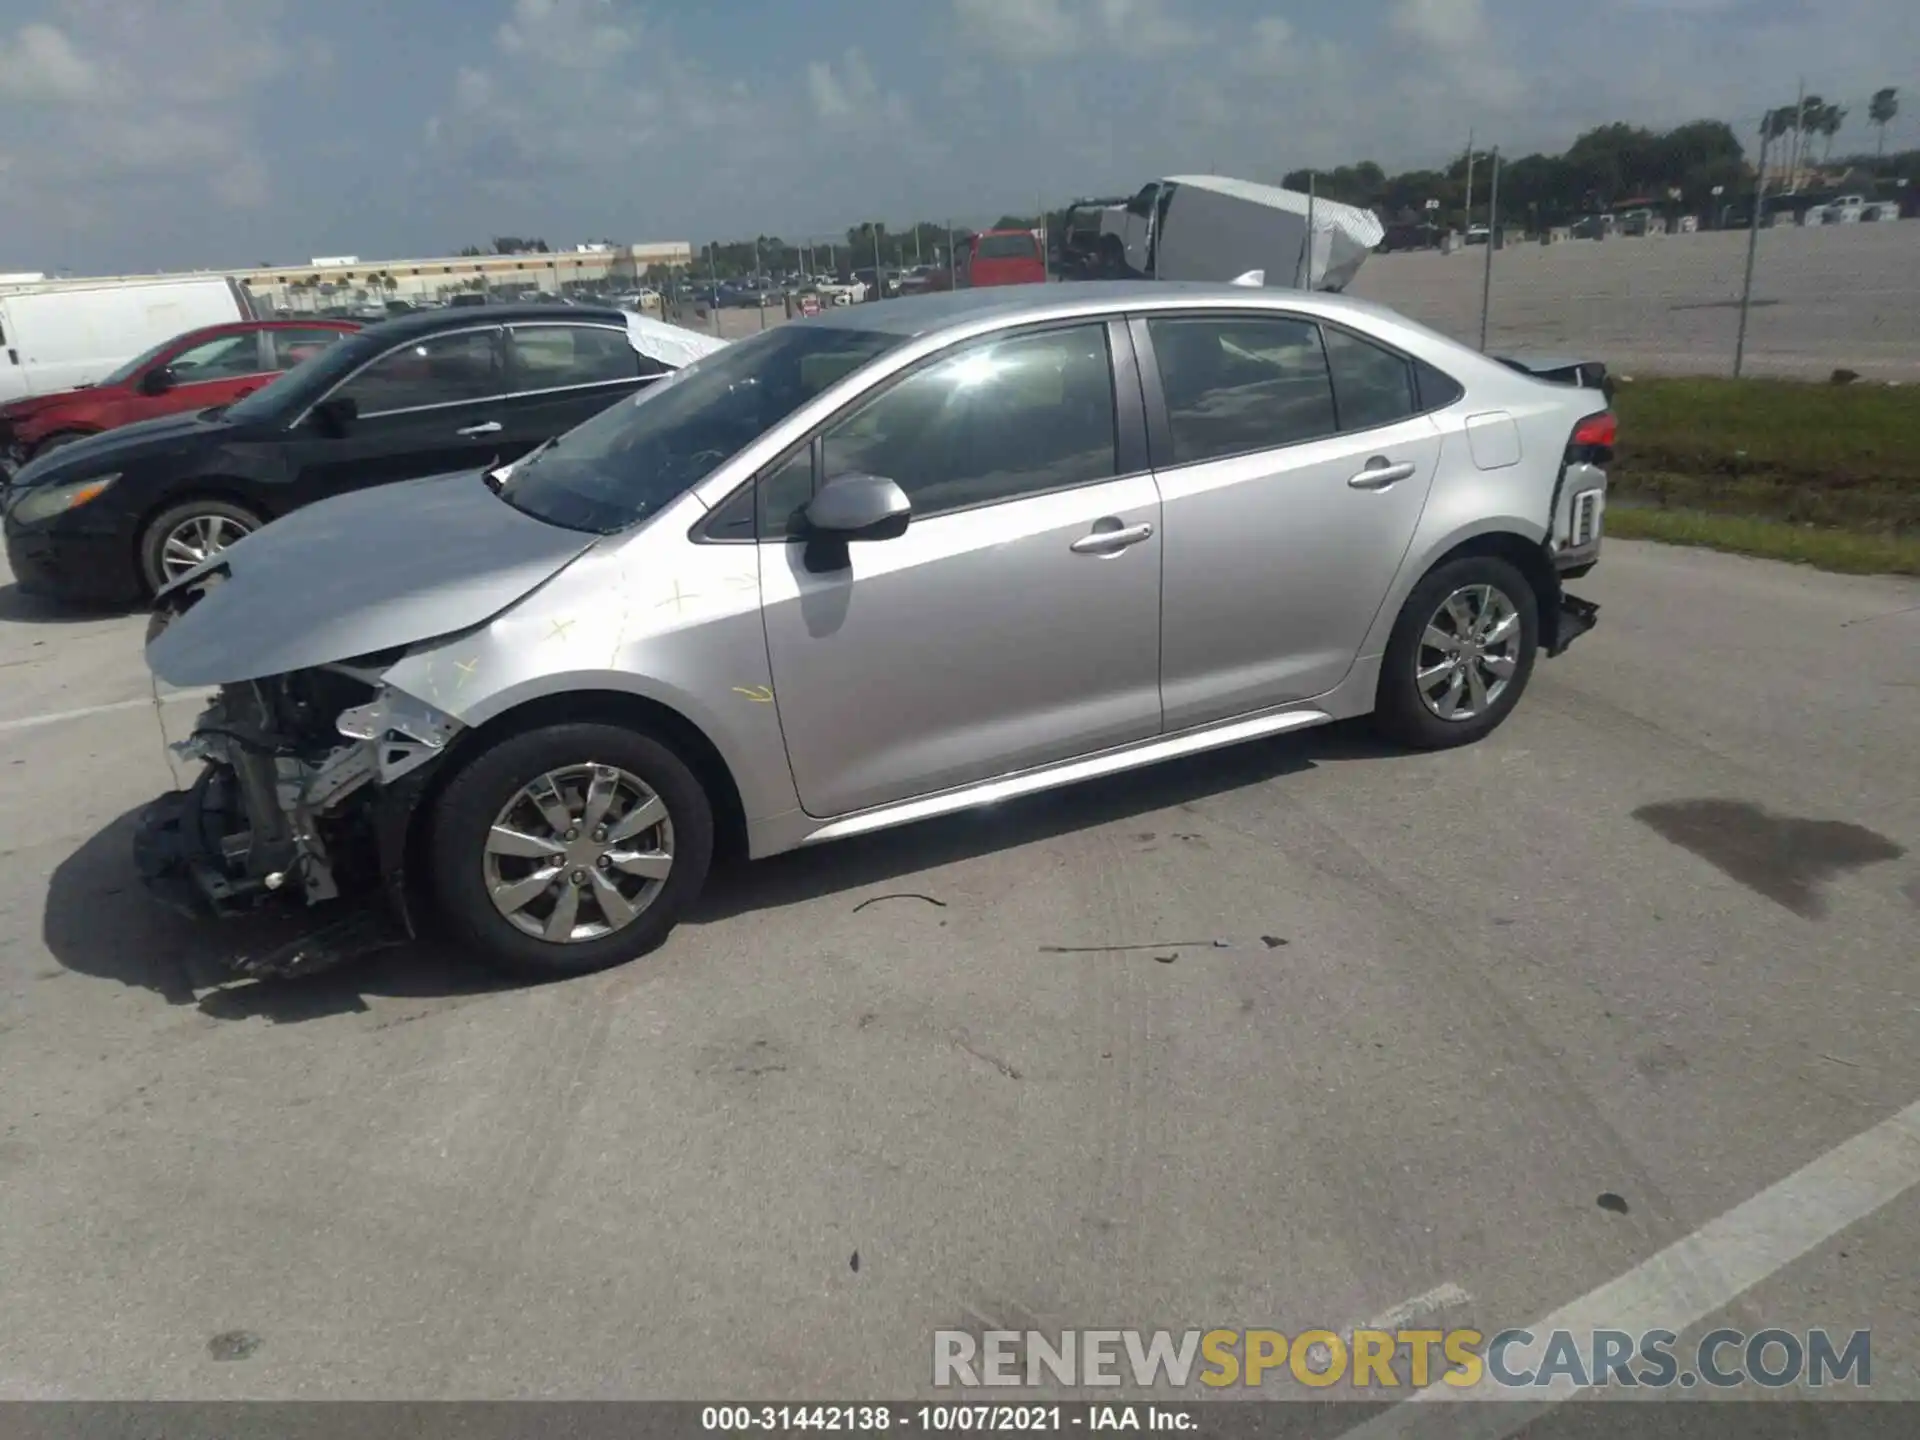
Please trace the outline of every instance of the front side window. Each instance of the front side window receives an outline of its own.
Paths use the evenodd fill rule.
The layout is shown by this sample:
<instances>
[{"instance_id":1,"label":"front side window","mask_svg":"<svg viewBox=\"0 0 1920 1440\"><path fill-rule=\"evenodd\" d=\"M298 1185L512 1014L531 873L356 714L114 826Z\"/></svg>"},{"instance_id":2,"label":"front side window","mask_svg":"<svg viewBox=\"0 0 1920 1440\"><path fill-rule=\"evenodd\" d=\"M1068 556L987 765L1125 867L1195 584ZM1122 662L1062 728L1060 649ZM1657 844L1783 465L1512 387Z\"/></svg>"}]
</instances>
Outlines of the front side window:
<instances>
[{"instance_id":1,"label":"front side window","mask_svg":"<svg viewBox=\"0 0 1920 1440\"><path fill-rule=\"evenodd\" d=\"M734 343L594 416L515 469L501 489L502 499L551 524L598 533L612 533L643 520L683 494L811 400L904 341L904 336L829 326L782 326Z\"/></svg>"},{"instance_id":2,"label":"front side window","mask_svg":"<svg viewBox=\"0 0 1920 1440\"><path fill-rule=\"evenodd\" d=\"M1339 329L1328 328L1323 331L1342 431L1354 431L1385 425L1412 417L1420 409L1415 395L1411 364L1403 357Z\"/></svg>"},{"instance_id":3,"label":"front side window","mask_svg":"<svg viewBox=\"0 0 1920 1440\"><path fill-rule=\"evenodd\" d=\"M491 329L426 337L389 352L359 372L333 393L337 397L354 399L361 416L490 398L505 393L505 364L502 331Z\"/></svg>"},{"instance_id":4,"label":"front side window","mask_svg":"<svg viewBox=\"0 0 1920 1440\"><path fill-rule=\"evenodd\" d=\"M1318 325L1285 316L1155 317L1147 323L1166 402L1174 463L1192 463L1300 443L1336 433L1333 387Z\"/></svg>"},{"instance_id":5,"label":"front side window","mask_svg":"<svg viewBox=\"0 0 1920 1440\"><path fill-rule=\"evenodd\" d=\"M252 332L217 337L191 347L175 356L167 365L179 382L185 384L248 376L261 373L258 336Z\"/></svg>"},{"instance_id":6,"label":"front side window","mask_svg":"<svg viewBox=\"0 0 1920 1440\"><path fill-rule=\"evenodd\" d=\"M602 326L568 325L534 325L515 327L513 335L517 371L516 390L535 391L631 380L641 373L638 356L624 331Z\"/></svg>"},{"instance_id":7,"label":"front side window","mask_svg":"<svg viewBox=\"0 0 1920 1440\"><path fill-rule=\"evenodd\" d=\"M1092 324L973 344L914 373L824 436L824 478L860 472L892 479L909 495L916 518L1112 478L1116 473L1115 406L1105 325Z\"/></svg>"}]
</instances>

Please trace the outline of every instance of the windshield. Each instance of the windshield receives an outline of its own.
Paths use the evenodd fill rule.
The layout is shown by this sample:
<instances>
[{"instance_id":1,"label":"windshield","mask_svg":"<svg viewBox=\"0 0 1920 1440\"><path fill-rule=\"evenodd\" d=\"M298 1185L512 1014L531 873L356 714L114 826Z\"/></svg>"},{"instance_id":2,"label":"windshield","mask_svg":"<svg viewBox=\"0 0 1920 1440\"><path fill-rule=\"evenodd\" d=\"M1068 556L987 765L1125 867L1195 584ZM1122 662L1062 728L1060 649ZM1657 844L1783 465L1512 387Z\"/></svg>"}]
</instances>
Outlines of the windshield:
<instances>
[{"instance_id":1,"label":"windshield","mask_svg":"<svg viewBox=\"0 0 1920 1440\"><path fill-rule=\"evenodd\" d=\"M676 375L593 417L513 469L500 494L517 508L556 526L599 533L618 532L657 512L831 385L902 342L904 336L817 326L785 326L715 352Z\"/></svg>"},{"instance_id":2,"label":"windshield","mask_svg":"<svg viewBox=\"0 0 1920 1440\"><path fill-rule=\"evenodd\" d=\"M176 336L160 343L143 352L96 383L100 388L125 384L166 351L181 337Z\"/></svg>"}]
</instances>

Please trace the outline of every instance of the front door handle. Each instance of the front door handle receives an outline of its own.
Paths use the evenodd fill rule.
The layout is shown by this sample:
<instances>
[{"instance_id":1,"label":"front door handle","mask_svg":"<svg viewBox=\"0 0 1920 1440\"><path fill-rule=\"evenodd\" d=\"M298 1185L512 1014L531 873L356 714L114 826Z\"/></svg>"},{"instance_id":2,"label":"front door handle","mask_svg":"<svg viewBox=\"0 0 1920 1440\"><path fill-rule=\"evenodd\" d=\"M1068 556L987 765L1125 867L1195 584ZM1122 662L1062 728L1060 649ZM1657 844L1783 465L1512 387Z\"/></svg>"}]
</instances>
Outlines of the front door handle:
<instances>
[{"instance_id":1,"label":"front door handle","mask_svg":"<svg viewBox=\"0 0 1920 1440\"><path fill-rule=\"evenodd\" d=\"M1154 532L1151 523L1143 523L1128 527L1110 517L1098 522L1091 533L1073 542L1069 547L1076 554L1111 555L1151 538Z\"/></svg>"},{"instance_id":2,"label":"front door handle","mask_svg":"<svg viewBox=\"0 0 1920 1440\"><path fill-rule=\"evenodd\" d=\"M1369 460L1363 470L1349 478L1348 484L1352 489L1373 490L1383 489L1414 476L1416 466L1410 462L1391 463L1385 457L1377 456Z\"/></svg>"},{"instance_id":3,"label":"front door handle","mask_svg":"<svg viewBox=\"0 0 1920 1440\"><path fill-rule=\"evenodd\" d=\"M456 434L462 437L473 437L498 433L504 428L500 421L489 421L457 430Z\"/></svg>"}]
</instances>

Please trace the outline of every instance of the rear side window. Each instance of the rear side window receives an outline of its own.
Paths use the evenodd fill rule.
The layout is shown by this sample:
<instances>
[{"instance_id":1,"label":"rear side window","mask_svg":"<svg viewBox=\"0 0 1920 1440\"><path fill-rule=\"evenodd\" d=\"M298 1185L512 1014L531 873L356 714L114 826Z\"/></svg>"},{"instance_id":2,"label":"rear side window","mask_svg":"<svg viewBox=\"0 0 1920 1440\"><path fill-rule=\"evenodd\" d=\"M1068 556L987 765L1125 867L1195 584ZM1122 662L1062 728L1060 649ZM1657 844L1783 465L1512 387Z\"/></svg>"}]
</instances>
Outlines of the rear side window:
<instances>
[{"instance_id":1,"label":"rear side window","mask_svg":"<svg viewBox=\"0 0 1920 1440\"><path fill-rule=\"evenodd\" d=\"M288 369L318 354L344 337L344 332L332 329L312 328L277 328L267 332L270 357L276 370Z\"/></svg>"},{"instance_id":2,"label":"rear side window","mask_svg":"<svg viewBox=\"0 0 1920 1440\"><path fill-rule=\"evenodd\" d=\"M1456 402L1465 396L1464 386L1428 362L1416 360L1414 366L1416 387L1421 411L1425 412L1443 408Z\"/></svg>"},{"instance_id":3,"label":"rear side window","mask_svg":"<svg viewBox=\"0 0 1920 1440\"><path fill-rule=\"evenodd\" d=\"M516 389L532 391L632 380L639 373L638 358L625 333L608 327L573 325L519 326L512 331L518 373Z\"/></svg>"},{"instance_id":4,"label":"rear side window","mask_svg":"<svg viewBox=\"0 0 1920 1440\"><path fill-rule=\"evenodd\" d=\"M1365 430L1410 418L1419 412L1410 362L1404 357L1337 328L1327 327L1323 332L1342 431Z\"/></svg>"},{"instance_id":5,"label":"rear side window","mask_svg":"<svg viewBox=\"0 0 1920 1440\"><path fill-rule=\"evenodd\" d=\"M1210 317L1149 319L1149 330L1168 414L1174 463L1192 463L1300 443L1336 433L1333 386L1318 326L1308 321L1277 317Z\"/></svg>"},{"instance_id":6,"label":"rear side window","mask_svg":"<svg viewBox=\"0 0 1920 1440\"><path fill-rule=\"evenodd\" d=\"M1038 247L1035 237L1019 234L996 234L980 237L977 248L977 258L988 260L1029 260L1038 258Z\"/></svg>"}]
</instances>

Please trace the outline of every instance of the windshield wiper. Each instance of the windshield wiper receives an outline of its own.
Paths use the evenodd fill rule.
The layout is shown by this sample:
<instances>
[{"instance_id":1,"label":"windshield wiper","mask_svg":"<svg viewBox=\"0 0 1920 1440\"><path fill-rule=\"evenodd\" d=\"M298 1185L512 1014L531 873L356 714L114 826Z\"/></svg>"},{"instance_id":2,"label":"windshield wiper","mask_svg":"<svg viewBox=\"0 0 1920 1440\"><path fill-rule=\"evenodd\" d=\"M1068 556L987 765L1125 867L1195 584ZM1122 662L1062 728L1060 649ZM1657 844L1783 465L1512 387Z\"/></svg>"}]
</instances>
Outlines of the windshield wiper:
<instances>
[{"instance_id":1,"label":"windshield wiper","mask_svg":"<svg viewBox=\"0 0 1920 1440\"><path fill-rule=\"evenodd\" d=\"M553 435L518 460L505 465L491 461L483 473L486 483L495 495L503 495L507 481L557 442L558 437Z\"/></svg>"}]
</instances>

